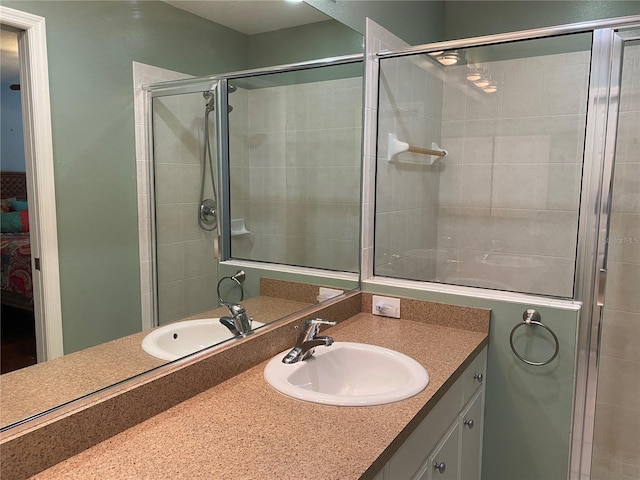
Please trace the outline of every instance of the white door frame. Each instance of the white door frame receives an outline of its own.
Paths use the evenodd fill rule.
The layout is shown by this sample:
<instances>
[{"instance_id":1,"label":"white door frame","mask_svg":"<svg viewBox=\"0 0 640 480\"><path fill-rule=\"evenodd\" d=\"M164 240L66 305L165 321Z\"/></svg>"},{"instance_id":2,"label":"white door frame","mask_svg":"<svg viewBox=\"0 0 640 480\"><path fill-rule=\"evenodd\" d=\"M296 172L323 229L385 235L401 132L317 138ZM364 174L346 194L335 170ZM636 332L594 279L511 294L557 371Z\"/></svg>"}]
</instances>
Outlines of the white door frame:
<instances>
[{"instance_id":1,"label":"white door frame","mask_svg":"<svg viewBox=\"0 0 640 480\"><path fill-rule=\"evenodd\" d=\"M0 6L0 23L21 30L19 36L20 74L27 186L31 215L30 221L34 302L37 353L38 363L63 355L63 343L57 233L53 154L45 18L6 7ZM39 259L40 268L36 270L35 259Z\"/></svg>"}]
</instances>

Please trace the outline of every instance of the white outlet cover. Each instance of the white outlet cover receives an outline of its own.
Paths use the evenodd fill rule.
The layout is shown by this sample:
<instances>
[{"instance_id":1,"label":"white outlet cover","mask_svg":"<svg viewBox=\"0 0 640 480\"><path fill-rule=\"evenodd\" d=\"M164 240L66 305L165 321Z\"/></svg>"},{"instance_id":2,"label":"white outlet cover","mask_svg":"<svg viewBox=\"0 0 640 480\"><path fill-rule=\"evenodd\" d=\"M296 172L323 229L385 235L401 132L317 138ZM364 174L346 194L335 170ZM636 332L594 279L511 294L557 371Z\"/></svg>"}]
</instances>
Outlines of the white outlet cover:
<instances>
[{"instance_id":1,"label":"white outlet cover","mask_svg":"<svg viewBox=\"0 0 640 480\"><path fill-rule=\"evenodd\" d=\"M396 298L379 296L374 295L372 301L372 314L376 315L389 317L394 318L400 318L400 299Z\"/></svg>"}]
</instances>

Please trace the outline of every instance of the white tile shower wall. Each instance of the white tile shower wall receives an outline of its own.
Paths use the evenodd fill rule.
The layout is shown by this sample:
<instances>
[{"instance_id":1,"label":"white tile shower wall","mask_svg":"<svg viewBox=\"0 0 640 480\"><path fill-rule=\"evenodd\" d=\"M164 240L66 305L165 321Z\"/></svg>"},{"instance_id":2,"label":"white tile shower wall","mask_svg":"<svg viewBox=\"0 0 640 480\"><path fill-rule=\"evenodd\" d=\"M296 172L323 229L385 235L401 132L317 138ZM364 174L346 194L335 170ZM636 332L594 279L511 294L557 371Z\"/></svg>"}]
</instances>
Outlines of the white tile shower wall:
<instances>
[{"instance_id":1,"label":"white tile shower wall","mask_svg":"<svg viewBox=\"0 0 640 480\"><path fill-rule=\"evenodd\" d=\"M441 170L438 218L438 249L447 253L438 264L437 278L450 281L479 279L481 285L512 290L560 296L572 295L585 117L588 83L588 51L482 63L498 83L498 92L490 94L482 92L466 80L467 65L446 68L443 111L442 144L450 153Z\"/></svg>"},{"instance_id":2,"label":"white tile shower wall","mask_svg":"<svg viewBox=\"0 0 640 480\"><path fill-rule=\"evenodd\" d=\"M243 218L250 234L232 237L232 256L256 260L346 271L357 271L359 255L359 201L361 140L362 78L344 79L244 91L247 97L246 144L237 146L239 152L230 151L232 182L232 219ZM231 123L242 131L242 118Z\"/></svg>"},{"instance_id":3,"label":"white tile shower wall","mask_svg":"<svg viewBox=\"0 0 640 480\"><path fill-rule=\"evenodd\" d=\"M154 132L156 225L159 323L162 324L210 309L217 305L216 293L217 271L213 248L213 233L202 230L197 222L200 199L204 145L204 112L206 101L201 93L195 93L154 98ZM209 129L215 170L215 156L214 117L211 113ZM214 198L208 170L203 198Z\"/></svg>"},{"instance_id":4,"label":"white tile shower wall","mask_svg":"<svg viewBox=\"0 0 640 480\"><path fill-rule=\"evenodd\" d=\"M640 149L640 46L625 47L616 152L611 223L609 241L609 281L606 292L597 398L595 433L593 447L592 480L627 480L640 478L640 374L640 352L637 347L640 337L640 302L637 291L640 280L640 158L637 153Z\"/></svg>"},{"instance_id":5,"label":"white tile shower wall","mask_svg":"<svg viewBox=\"0 0 640 480\"><path fill-rule=\"evenodd\" d=\"M443 167L440 161L430 165L430 156L413 153L402 153L388 162L388 143L389 133L395 134L399 140L418 147L431 148L433 142L441 144L442 117L443 75L441 67L431 59L422 56L380 60L380 74L377 169L375 261L376 275L423 280L434 278L438 253L436 232L439 191L439 177Z\"/></svg>"},{"instance_id":6,"label":"white tile shower wall","mask_svg":"<svg viewBox=\"0 0 640 480\"><path fill-rule=\"evenodd\" d=\"M376 210L376 185L378 126L378 107L379 62L375 55L378 51L403 48L410 45L367 17L366 21L365 48L365 93L363 140L363 174L362 191L361 278L370 278L374 276L375 270L374 245Z\"/></svg>"},{"instance_id":7,"label":"white tile shower wall","mask_svg":"<svg viewBox=\"0 0 640 480\"><path fill-rule=\"evenodd\" d=\"M233 106L233 110L230 114L229 121L230 180L230 190L232 210L232 219L244 219L247 215L247 206L249 199L249 190L246 186L250 183L249 167L249 151L248 110L248 91L242 88L238 88L229 98L229 103Z\"/></svg>"},{"instance_id":8,"label":"white tile shower wall","mask_svg":"<svg viewBox=\"0 0 640 480\"><path fill-rule=\"evenodd\" d=\"M188 75L137 62L132 62L134 95L136 158L139 236L142 330L150 329L153 325L152 291L153 287L151 258L152 252L150 216L152 207L150 203L149 186L151 159L148 142L149 114L150 105L148 105L146 93L141 87L158 82L188 78Z\"/></svg>"}]
</instances>

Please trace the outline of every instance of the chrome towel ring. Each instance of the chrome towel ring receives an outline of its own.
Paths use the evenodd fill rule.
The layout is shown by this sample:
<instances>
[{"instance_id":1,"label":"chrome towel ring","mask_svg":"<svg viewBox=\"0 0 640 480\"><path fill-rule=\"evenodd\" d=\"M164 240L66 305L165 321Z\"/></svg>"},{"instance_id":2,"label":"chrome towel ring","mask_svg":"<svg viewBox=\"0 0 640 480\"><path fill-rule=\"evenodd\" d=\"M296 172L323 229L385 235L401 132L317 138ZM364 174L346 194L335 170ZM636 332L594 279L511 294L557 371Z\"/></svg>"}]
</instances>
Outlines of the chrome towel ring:
<instances>
[{"instance_id":1,"label":"chrome towel ring","mask_svg":"<svg viewBox=\"0 0 640 480\"><path fill-rule=\"evenodd\" d=\"M238 270L235 275L223 277L218 281L217 286L217 293L220 303L224 303L226 301L222 297L220 291L220 286L224 280L230 280L234 282L239 287L241 292L240 301L244 300L244 289L243 284L247 274L242 270Z\"/></svg>"},{"instance_id":2,"label":"chrome towel ring","mask_svg":"<svg viewBox=\"0 0 640 480\"><path fill-rule=\"evenodd\" d=\"M528 309L523 314L523 322L516 325L512 330L510 336L510 345L513 352L519 360L529 365L536 366L541 366L546 365L553 361L557 356L559 352L559 341L556 335L549 327L542 323L540 314L536 310ZM513 343L513 336L517 329L524 325L530 326L532 325L541 327L550 333L553 337L555 344L555 350L552 356L547 360L540 362L535 362L527 359L520 355L516 350Z\"/></svg>"}]
</instances>

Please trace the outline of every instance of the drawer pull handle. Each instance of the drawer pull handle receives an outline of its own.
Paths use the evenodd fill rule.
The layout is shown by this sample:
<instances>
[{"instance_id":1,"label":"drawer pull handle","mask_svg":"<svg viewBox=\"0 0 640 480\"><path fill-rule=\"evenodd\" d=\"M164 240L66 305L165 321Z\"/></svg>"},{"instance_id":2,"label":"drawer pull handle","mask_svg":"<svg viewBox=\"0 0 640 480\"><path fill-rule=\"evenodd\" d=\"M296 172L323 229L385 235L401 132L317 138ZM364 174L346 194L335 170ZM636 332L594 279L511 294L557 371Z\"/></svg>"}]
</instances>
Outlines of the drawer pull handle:
<instances>
[{"instance_id":1,"label":"drawer pull handle","mask_svg":"<svg viewBox=\"0 0 640 480\"><path fill-rule=\"evenodd\" d=\"M484 378L482 373L476 373L473 378L479 382L477 383L482 383Z\"/></svg>"},{"instance_id":2,"label":"drawer pull handle","mask_svg":"<svg viewBox=\"0 0 640 480\"><path fill-rule=\"evenodd\" d=\"M433 466L435 470L439 470L437 471L442 474L445 472L446 468L446 464L443 462L437 463L436 461Z\"/></svg>"},{"instance_id":3,"label":"drawer pull handle","mask_svg":"<svg viewBox=\"0 0 640 480\"><path fill-rule=\"evenodd\" d=\"M464 420L463 424L469 428L469 429L473 429L474 425L474 423L473 419L467 419L469 420Z\"/></svg>"}]
</instances>

